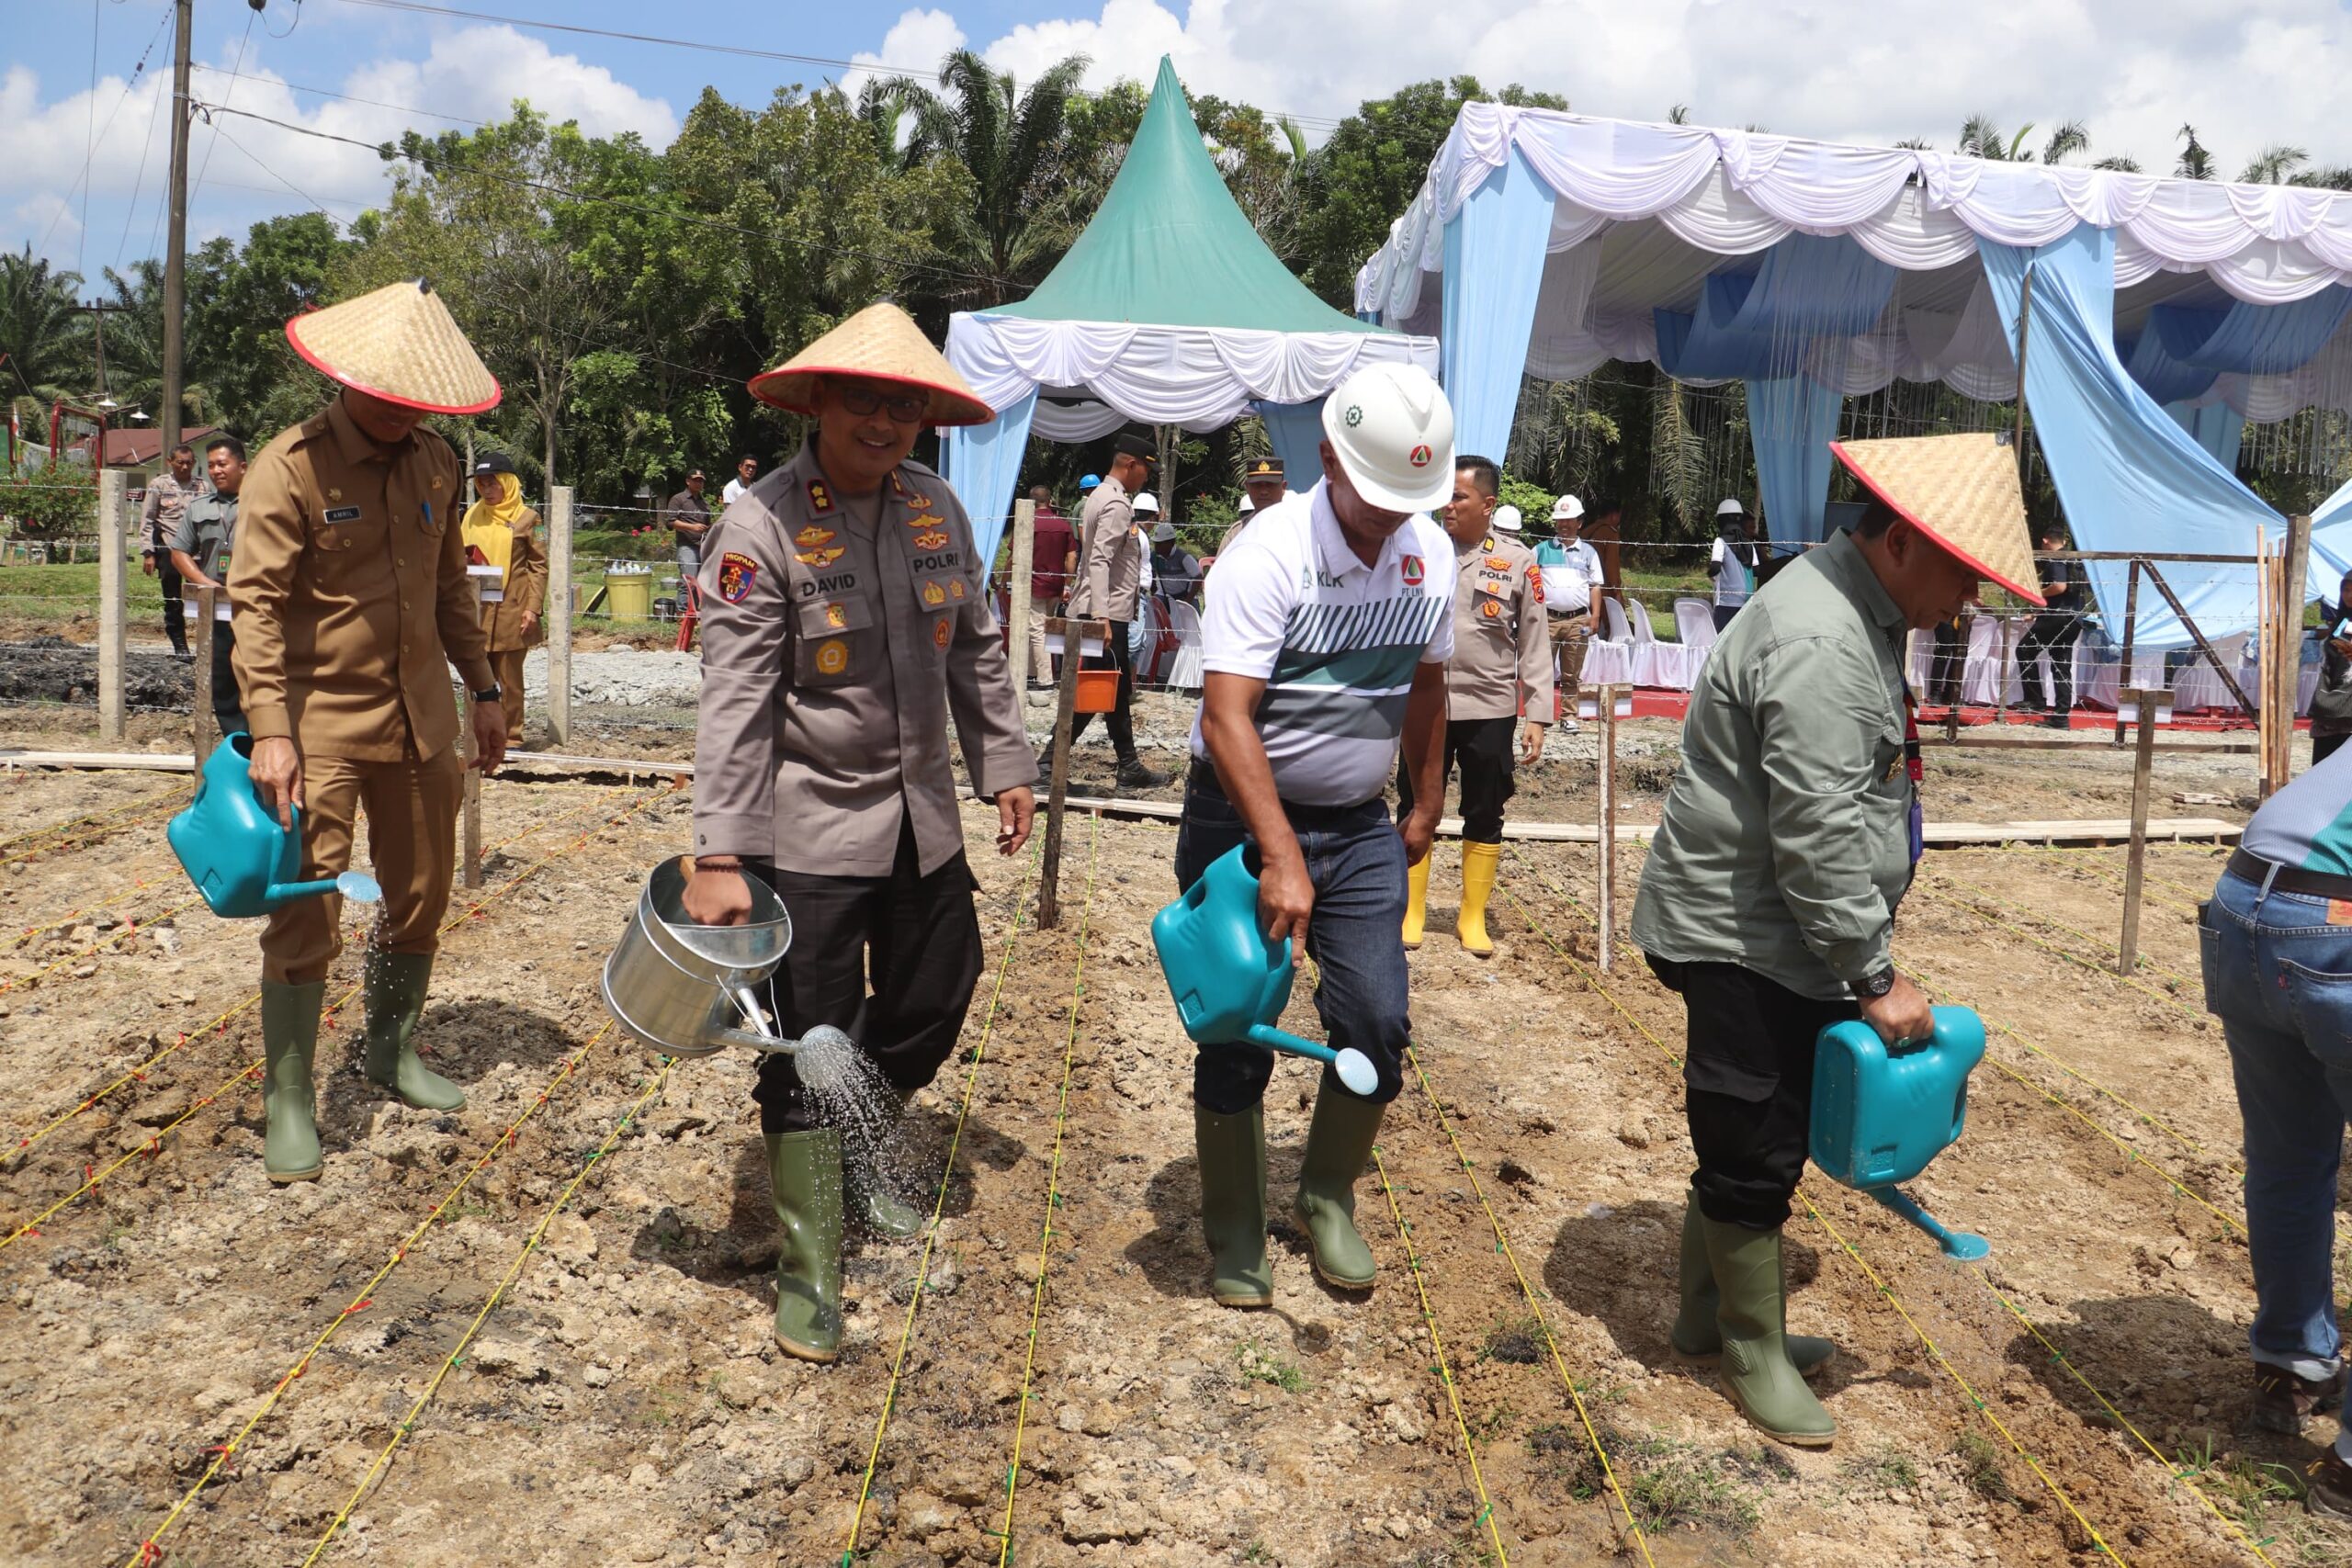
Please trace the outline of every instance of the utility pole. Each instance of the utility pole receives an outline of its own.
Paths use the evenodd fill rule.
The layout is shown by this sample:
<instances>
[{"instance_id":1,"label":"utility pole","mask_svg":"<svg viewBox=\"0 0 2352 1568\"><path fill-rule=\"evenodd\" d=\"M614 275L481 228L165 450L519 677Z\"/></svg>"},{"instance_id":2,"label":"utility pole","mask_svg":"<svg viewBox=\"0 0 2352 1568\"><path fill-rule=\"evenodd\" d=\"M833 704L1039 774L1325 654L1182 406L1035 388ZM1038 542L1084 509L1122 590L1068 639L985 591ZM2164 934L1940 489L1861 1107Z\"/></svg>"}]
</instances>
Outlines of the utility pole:
<instances>
[{"instance_id":1,"label":"utility pole","mask_svg":"<svg viewBox=\"0 0 2352 1568\"><path fill-rule=\"evenodd\" d=\"M175 0L167 252L164 260L162 357L162 406L158 412L159 450L165 459L181 440L185 318L185 263L190 121L190 82L193 0Z\"/></svg>"}]
</instances>

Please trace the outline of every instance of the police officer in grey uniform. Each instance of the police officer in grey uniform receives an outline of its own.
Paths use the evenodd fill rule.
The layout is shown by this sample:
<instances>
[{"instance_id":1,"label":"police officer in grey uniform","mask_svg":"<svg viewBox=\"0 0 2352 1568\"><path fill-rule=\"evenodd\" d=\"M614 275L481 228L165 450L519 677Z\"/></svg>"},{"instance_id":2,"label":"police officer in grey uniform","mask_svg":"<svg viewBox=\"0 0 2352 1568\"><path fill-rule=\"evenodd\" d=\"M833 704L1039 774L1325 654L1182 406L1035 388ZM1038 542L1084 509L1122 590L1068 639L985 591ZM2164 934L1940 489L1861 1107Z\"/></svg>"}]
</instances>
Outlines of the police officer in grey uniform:
<instances>
[{"instance_id":1,"label":"police officer in grey uniform","mask_svg":"<svg viewBox=\"0 0 2352 1568\"><path fill-rule=\"evenodd\" d=\"M706 924L736 924L749 916L748 874L774 886L793 919L793 942L772 985L779 1026L793 1038L820 1024L845 1030L904 1100L930 1082L955 1045L983 961L946 729L951 714L975 792L999 807L999 852L1015 853L1029 837L1035 770L967 517L944 479L907 457L924 425L979 423L993 416L899 309L887 303L869 307L750 386L763 401L817 419L817 434L792 462L757 480L710 528L701 567L703 673L696 750L695 863L684 901L688 916ZM763 1056L756 1089L779 1227L777 1344L794 1357L824 1363L837 1357L844 1176L841 1129L822 1124L789 1055ZM920 1217L884 1192L858 1198L866 1224L886 1235L914 1235Z\"/></svg>"}]
</instances>

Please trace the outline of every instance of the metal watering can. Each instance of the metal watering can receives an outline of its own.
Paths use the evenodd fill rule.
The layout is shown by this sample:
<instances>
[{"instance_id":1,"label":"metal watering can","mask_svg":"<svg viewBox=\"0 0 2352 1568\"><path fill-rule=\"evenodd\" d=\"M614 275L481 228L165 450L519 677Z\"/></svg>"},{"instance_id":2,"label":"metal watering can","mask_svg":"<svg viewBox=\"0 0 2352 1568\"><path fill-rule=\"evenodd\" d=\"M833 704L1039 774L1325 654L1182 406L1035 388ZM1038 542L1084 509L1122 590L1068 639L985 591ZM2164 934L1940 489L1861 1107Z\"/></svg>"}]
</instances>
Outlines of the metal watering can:
<instances>
[{"instance_id":1,"label":"metal watering can","mask_svg":"<svg viewBox=\"0 0 2352 1568\"><path fill-rule=\"evenodd\" d=\"M791 920L778 895L755 876L743 876L752 905L749 922L733 926L707 926L690 920L683 908L687 861L681 856L662 863L649 874L619 942L606 959L599 983L607 1009L624 1031L657 1050L680 1057L707 1056L729 1045L798 1055L804 1082L825 1071L835 1052L852 1047L849 1036L829 1026L818 1026L797 1040L780 1037L760 1000L757 989L782 963L791 941Z\"/></svg>"},{"instance_id":2,"label":"metal watering can","mask_svg":"<svg viewBox=\"0 0 2352 1568\"><path fill-rule=\"evenodd\" d=\"M259 917L301 897L335 893L363 903L379 900L382 889L371 876L350 871L330 879L300 881L300 812L295 808L289 830L261 800L249 776L253 739L243 732L230 735L210 755L198 776L196 796L167 826L167 840L212 912L229 919Z\"/></svg>"},{"instance_id":3,"label":"metal watering can","mask_svg":"<svg viewBox=\"0 0 2352 1568\"><path fill-rule=\"evenodd\" d=\"M1259 925L1257 862L1254 849L1245 844L1216 859L1184 895L1155 915L1150 927L1156 951L1187 1034L1204 1045L1250 1045L1330 1064L1345 1088L1366 1097L1377 1088L1377 1075L1369 1058L1352 1048L1340 1050L1296 1036L1272 1026L1288 1002L1295 972L1291 940L1271 944Z\"/></svg>"},{"instance_id":4,"label":"metal watering can","mask_svg":"<svg viewBox=\"0 0 2352 1568\"><path fill-rule=\"evenodd\" d=\"M1936 1156L1959 1139L1964 1127L1968 1075L1985 1054L1983 1022L1970 1008L1938 1005L1930 1039L1887 1047L1871 1025L1856 1019L1828 1026L1817 1036L1809 1144L1813 1163L1842 1184L1866 1193L1936 1239L1948 1258L1971 1261L1987 1256L1990 1245L1979 1235L1948 1230L1901 1190L1897 1184L1917 1177Z\"/></svg>"}]
</instances>

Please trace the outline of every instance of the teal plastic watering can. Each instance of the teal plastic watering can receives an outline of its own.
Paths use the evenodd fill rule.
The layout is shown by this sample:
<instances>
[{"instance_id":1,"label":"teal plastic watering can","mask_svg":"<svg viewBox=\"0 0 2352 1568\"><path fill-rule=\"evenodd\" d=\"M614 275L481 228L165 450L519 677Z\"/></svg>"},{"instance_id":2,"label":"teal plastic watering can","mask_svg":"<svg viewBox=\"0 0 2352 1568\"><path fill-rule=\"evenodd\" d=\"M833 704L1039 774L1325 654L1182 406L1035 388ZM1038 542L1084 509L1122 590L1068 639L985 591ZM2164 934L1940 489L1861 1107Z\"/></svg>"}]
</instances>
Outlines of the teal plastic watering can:
<instances>
[{"instance_id":1,"label":"teal plastic watering can","mask_svg":"<svg viewBox=\"0 0 2352 1568\"><path fill-rule=\"evenodd\" d=\"M1809 1142L1813 1163L1845 1186L1867 1193L1937 1239L1947 1257L1974 1260L1989 1254L1989 1244L1981 1236L1948 1230L1901 1191L1898 1184L1917 1177L1936 1156L1959 1139L1964 1128L1968 1076L1985 1053L1985 1032L1979 1016L1963 1006L1932 1008L1934 1026L1930 1039L1888 1047L1868 1023L1851 1020L1826 1027L1817 1038Z\"/></svg>"},{"instance_id":2,"label":"teal plastic watering can","mask_svg":"<svg viewBox=\"0 0 2352 1568\"><path fill-rule=\"evenodd\" d=\"M331 879L298 881L300 866L300 820L298 807L290 832L260 799L250 777L251 737L240 732L225 737L199 773L195 799L167 825L167 840L213 913L228 919L254 919L298 898L336 892L363 903L380 899L381 889L373 878L352 871Z\"/></svg>"},{"instance_id":3,"label":"teal plastic watering can","mask_svg":"<svg viewBox=\"0 0 2352 1568\"><path fill-rule=\"evenodd\" d=\"M1216 860L1182 897L1157 913L1150 926L1155 947L1184 1028L1193 1041L1204 1045L1250 1045L1327 1063L1351 1092L1369 1096L1377 1087L1377 1075L1369 1058L1352 1048L1336 1050L1272 1027L1288 1002L1295 972L1291 940L1271 943L1258 922L1259 881L1253 850L1242 845Z\"/></svg>"}]
</instances>

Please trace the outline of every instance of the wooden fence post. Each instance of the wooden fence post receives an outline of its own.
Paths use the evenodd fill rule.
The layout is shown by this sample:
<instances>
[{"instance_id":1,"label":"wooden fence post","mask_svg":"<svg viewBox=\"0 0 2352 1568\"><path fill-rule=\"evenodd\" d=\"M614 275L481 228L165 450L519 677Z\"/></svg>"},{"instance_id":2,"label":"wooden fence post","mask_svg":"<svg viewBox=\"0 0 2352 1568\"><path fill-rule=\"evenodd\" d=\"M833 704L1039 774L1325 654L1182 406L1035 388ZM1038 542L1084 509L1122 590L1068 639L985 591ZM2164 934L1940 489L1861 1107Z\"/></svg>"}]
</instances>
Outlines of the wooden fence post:
<instances>
[{"instance_id":1,"label":"wooden fence post","mask_svg":"<svg viewBox=\"0 0 2352 1568\"><path fill-rule=\"evenodd\" d=\"M571 743L571 717L572 615L571 578L575 487L560 485L549 488L549 579L546 600L548 716L554 744L560 749Z\"/></svg>"},{"instance_id":2,"label":"wooden fence post","mask_svg":"<svg viewBox=\"0 0 2352 1568\"><path fill-rule=\"evenodd\" d=\"M100 738L118 742L125 738L126 691L125 685L127 589L126 557L126 474L119 468L102 468L98 478L99 588L98 699Z\"/></svg>"},{"instance_id":3,"label":"wooden fence post","mask_svg":"<svg viewBox=\"0 0 2352 1568\"><path fill-rule=\"evenodd\" d=\"M2125 613L2125 630L2121 651L2121 665L2119 674L2119 691L2132 687L2136 682L2133 663L2136 631L2136 610L2142 563L2136 557L2129 563ZM2112 739L2114 746L2123 745L2126 728L2119 708Z\"/></svg>"},{"instance_id":4,"label":"wooden fence post","mask_svg":"<svg viewBox=\"0 0 2352 1568\"><path fill-rule=\"evenodd\" d=\"M470 890L482 886L481 811L481 771L475 765L481 754L472 720L478 705L469 683L461 712L460 748L465 767L462 777L462 885ZM468 576L466 597L477 622L481 621L480 579Z\"/></svg>"},{"instance_id":5,"label":"wooden fence post","mask_svg":"<svg viewBox=\"0 0 2352 1568\"><path fill-rule=\"evenodd\" d=\"M214 743L213 662L216 631L215 615L220 590L208 583L196 588L197 625L195 632L194 692L191 718L192 757L199 775Z\"/></svg>"},{"instance_id":6,"label":"wooden fence post","mask_svg":"<svg viewBox=\"0 0 2352 1568\"><path fill-rule=\"evenodd\" d=\"M1051 750L1050 778L1036 924L1041 931L1058 926L1058 877L1076 694L1087 630L1099 626L1107 654L1111 623L1081 621L1056 616L1046 620L1047 634L1063 637L1062 667Z\"/></svg>"},{"instance_id":7,"label":"wooden fence post","mask_svg":"<svg viewBox=\"0 0 2352 1568\"><path fill-rule=\"evenodd\" d=\"M1014 503L1007 597L1008 652L1017 706L1024 704L1027 682L1032 674L1028 667L1032 611L1030 589L1035 561L1035 502L1023 498Z\"/></svg>"},{"instance_id":8,"label":"wooden fence post","mask_svg":"<svg viewBox=\"0 0 2352 1568\"><path fill-rule=\"evenodd\" d=\"M2137 736L2134 758L2132 813L2118 972L2125 976L2134 973L2139 929L2150 797L2153 752L2160 705L2170 703L2172 694L2168 689L2126 687L2120 699L2136 705Z\"/></svg>"},{"instance_id":9,"label":"wooden fence post","mask_svg":"<svg viewBox=\"0 0 2352 1568\"><path fill-rule=\"evenodd\" d=\"M2274 779L2266 781L2265 796L2286 785L2291 775L2295 717L2299 696L2305 586L2312 524L2307 513L2289 516L2278 571L2278 608L2276 694L2278 720ZM2266 693L2263 701L2272 701L2271 694Z\"/></svg>"},{"instance_id":10,"label":"wooden fence post","mask_svg":"<svg viewBox=\"0 0 2352 1568\"><path fill-rule=\"evenodd\" d=\"M1606 974L1612 969L1615 867L1617 708L1620 699L1630 694L1631 687L1619 684L1606 684L1594 688L1594 718L1598 721L1600 757L1598 776L1598 935L1597 966Z\"/></svg>"}]
</instances>

